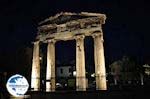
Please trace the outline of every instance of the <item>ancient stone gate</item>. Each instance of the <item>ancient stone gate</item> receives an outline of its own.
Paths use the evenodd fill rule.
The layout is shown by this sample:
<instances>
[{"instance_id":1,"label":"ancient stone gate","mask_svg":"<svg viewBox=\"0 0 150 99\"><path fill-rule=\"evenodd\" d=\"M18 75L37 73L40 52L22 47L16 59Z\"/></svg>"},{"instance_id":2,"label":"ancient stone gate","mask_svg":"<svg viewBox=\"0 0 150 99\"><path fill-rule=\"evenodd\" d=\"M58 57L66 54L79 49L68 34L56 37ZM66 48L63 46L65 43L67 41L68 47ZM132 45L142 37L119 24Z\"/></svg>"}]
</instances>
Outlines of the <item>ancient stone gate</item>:
<instances>
[{"instance_id":1,"label":"ancient stone gate","mask_svg":"<svg viewBox=\"0 0 150 99\"><path fill-rule=\"evenodd\" d=\"M87 36L92 36L94 40L94 53L95 67L96 87L97 90L107 90L106 80L105 61L104 55L103 40L102 24L104 24L106 18L105 14L95 13L86 13L88 12L74 13L63 12L61 13L56 15L52 17L50 17L39 23L40 26L38 28L38 34L36 38L34 43L33 54L32 66L31 81L31 88L35 91L39 91L40 89L40 59L39 52L40 46L39 48L39 43L46 43L48 44L47 49L47 59L46 80L46 91L48 92L55 91L55 44L56 42L61 40L65 41L70 40L76 40L76 90L79 91L86 91L86 77L85 72L86 74L85 67L85 61L84 42L84 38Z\"/></svg>"}]
</instances>

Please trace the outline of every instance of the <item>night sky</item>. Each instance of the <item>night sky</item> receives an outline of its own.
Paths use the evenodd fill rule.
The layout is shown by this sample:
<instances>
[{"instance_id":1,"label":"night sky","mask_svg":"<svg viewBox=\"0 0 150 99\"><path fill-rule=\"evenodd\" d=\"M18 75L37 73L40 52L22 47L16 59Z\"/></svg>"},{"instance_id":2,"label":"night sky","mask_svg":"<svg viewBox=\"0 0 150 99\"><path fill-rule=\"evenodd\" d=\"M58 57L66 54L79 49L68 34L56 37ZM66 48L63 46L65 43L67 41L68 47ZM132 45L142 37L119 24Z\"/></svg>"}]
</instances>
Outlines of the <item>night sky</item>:
<instances>
[{"instance_id":1,"label":"night sky","mask_svg":"<svg viewBox=\"0 0 150 99\"><path fill-rule=\"evenodd\" d=\"M107 17L105 26L103 24L104 38L105 42L104 43L105 48L106 64L109 64L115 60L119 59L124 55L136 57L140 64L144 64L148 62L148 59L150 64L150 44L149 46L150 38L149 24L150 18L149 20L150 14L149 12L150 8L149 3L145 0L0 0L0 35L1 33L0 40L0 57L2 62L4 53L8 53L6 59L10 56L8 54L15 53L18 48L25 47L32 47L31 43L34 39L36 35L38 23L46 18L47 18L63 11L72 12L91 12L104 13ZM61 53L66 51L67 47L71 47L68 49L74 49L75 43L66 43L62 42L62 46L56 45L58 54L60 54L60 60L67 56L72 57L74 54ZM88 47L92 45L91 40L87 40L87 47L89 50L93 48ZM1 64L2 69L5 65L5 63ZM69 52L71 53L74 51L72 50Z\"/></svg>"}]
</instances>

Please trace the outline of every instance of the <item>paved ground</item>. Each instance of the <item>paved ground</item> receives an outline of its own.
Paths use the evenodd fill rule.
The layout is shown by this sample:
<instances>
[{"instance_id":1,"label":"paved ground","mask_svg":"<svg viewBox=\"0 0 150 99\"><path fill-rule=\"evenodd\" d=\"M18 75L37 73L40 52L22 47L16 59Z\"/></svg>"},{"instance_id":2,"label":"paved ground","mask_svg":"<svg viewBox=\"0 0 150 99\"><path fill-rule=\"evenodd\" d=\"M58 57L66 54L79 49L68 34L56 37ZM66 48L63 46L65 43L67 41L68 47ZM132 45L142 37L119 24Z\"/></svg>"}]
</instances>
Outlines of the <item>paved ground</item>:
<instances>
[{"instance_id":1,"label":"paved ground","mask_svg":"<svg viewBox=\"0 0 150 99\"><path fill-rule=\"evenodd\" d=\"M106 91L88 91L84 92L68 91L62 91L64 90L49 93L41 91L37 92L28 91L27 94L28 95L30 95L30 99L147 99L145 98L149 99L150 97L150 87L148 86L142 86L138 87L132 86L127 86L129 87L126 86L122 87L124 86L119 87L121 86L118 86L111 88ZM8 99L10 98L8 92L2 93L1 92L1 96L0 99Z\"/></svg>"},{"instance_id":2,"label":"paved ground","mask_svg":"<svg viewBox=\"0 0 150 99\"><path fill-rule=\"evenodd\" d=\"M148 86L142 86L138 87L132 86L133 87L129 86L125 86L123 87L124 86L120 87L112 88L106 91L88 91L84 92L68 91L58 91L53 93L39 92L31 92L31 99L144 99L148 98L149 99L150 97L150 87Z\"/></svg>"}]
</instances>

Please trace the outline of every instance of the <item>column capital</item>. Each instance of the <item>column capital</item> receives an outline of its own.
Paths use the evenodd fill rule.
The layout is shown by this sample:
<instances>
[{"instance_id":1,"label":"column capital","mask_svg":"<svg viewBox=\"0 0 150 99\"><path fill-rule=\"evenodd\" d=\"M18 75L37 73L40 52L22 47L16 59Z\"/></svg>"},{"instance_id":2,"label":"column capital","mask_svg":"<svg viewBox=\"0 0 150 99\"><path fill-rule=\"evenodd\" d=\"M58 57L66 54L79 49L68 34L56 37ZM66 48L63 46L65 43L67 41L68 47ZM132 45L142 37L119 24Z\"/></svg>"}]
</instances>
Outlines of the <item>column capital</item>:
<instances>
[{"instance_id":1,"label":"column capital","mask_svg":"<svg viewBox=\"0 0 150 99\"><path fill-rule=\"evenodd\" d=\"M98 36L103 36L103 33L99 32L98 33L94 33L90 35L94 38Z\"/></svg>"},{"instance_id":2,"label":"column capital","mask_svg":"<svg viewBox=\"0 0 150 99\"><path fill-rule=\"evenodd\" d=\"M55 44L56 42L56 40L54 39L51 39L47 40L47 43L51 43Z\"/></svg>"},{"instance_id":3,"label":"column capital","mask_svg":"<svg viewBox=\"0 0 150 99\"><path fill-rule=\"evenodd\" d=\"M74 39L76 40L80 39L84 39L85 37L85 35L78 35L74 36Z\"/></svg>"},{"instance_id":4,"label":"column capital","mask_svg":"<svg viewBox=\"0 0 150 99\"><path fill-rule=\"evenodd\" d=\"M41 42L39 41L35 41L31 43L33 44L36 45L34 44L39 44Z\"/></svg>"},{"instance_id":5,"label":"column capital","mask_svg":"<svg viewBox=\"0 0 150 99\"><path fill-rule=\"evenodd\" d=\"M94 33L91 35L95 40L95 38L100 37L101 41L104 41L103 37L103 33L99 32L100 33Z\"/></svg>"}]
</instances>

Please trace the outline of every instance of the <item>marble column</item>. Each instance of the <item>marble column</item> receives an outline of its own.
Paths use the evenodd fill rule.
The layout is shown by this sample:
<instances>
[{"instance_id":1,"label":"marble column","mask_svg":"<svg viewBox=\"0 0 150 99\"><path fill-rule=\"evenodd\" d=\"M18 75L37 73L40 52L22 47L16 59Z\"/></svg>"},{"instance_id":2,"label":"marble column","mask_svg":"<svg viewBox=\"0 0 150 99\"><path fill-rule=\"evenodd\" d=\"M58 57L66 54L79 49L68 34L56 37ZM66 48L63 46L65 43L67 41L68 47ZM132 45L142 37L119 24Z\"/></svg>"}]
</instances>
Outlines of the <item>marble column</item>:
<instances>
[{"instance_id":1,"label":"marble column","mask_svg":"<svg viewBox=\"0 0 150 99\"><path fill-rule=\"evenodd\" d=\"M39 41L35 42L34 43L33 53L32 66L31 81L31 90L35 91L39 91L40 89L40 63L39 48Z\"/></svg>"},{"instance_id":2,"label":"marble column","mask_svg":"<svg viewBox=\"0 0 150 99\"><path fill-rule=\"evenodd\" d=\"M47 54L47 64L46 79L46 90L47 92L51 92L55 91L55 40L50 40L48 41Z\"/></svg>"},{"instance_id":3,"label":"marble column","mask_svg":"<svg viewBox=\"0 0 150 99\"><path fill-rule=\"evenodd\" d=\"M99 90L107 90L106 77L105 62L104 53L103 40L104 42L103 38L103 34L101 33L95 33L92 35L94 39L94 53L95 67L96 82L96 89Z\"/></svg>"},{"instance_id":4,"label":"marble column","mask_svg":"<svg viewBox=\"0 0 150 99\"><path fill-rule=\"evenodd\" d=\"M84 44L84 36L82 35L78 35L80 36L76 36L75 40L76 38L76 90L79 91L86 91L86 81L85 66L85 59Z\"/></svg>"}]
</instances>

